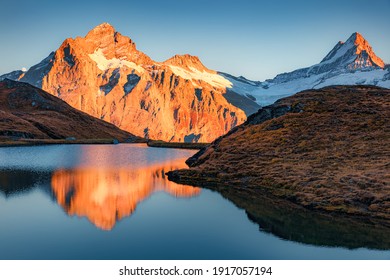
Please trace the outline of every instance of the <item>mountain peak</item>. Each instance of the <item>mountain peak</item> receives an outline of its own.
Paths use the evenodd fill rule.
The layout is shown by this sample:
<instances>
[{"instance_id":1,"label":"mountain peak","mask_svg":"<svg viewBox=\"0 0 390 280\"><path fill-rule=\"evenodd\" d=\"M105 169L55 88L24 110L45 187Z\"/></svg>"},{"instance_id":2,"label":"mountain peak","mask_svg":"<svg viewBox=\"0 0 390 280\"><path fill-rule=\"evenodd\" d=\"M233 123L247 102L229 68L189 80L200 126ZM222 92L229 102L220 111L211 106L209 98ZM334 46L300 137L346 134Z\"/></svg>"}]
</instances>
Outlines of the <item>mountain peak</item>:
<instances>
[{"instance_id":1,"label":"mountain peak","mask_svg":"<svg viewBox=\"0 0 390 280\"><path fill-rule=\"evenodd\" d=\"M88 33L85 38L87 39L91 39L95 40L97 38L103 37L108 35L109 36L114 36L116 32L114 27L108 23L103 23L95 27L90 31Z\"/></svg>"},{"instance_id":2,"label":"mountain peak","mask_svg":"<svg viewBox=\"0 0 390 280\"><path fill-rule=\"evenodd\" d=\"M177 66L186 69L195 68L202 71L202 70L209 71L210 71L206 66L205 67L199 58L199 57L188 54L183 54L185 55L175 55L169 59L164 62L164 64L167 64L173 66Z\"/></svg>"},{"instance_id":3,"label":"mountain peak","mask_svg":"<svg viewBox=\"0 0 390 280\"><path fill-rule=\"evenodd\" d=\"M354 32L347 40L345 43L346 44L350 43L352 45L356 46L360 47L359 46L363 49L363 48L367 48L367 47L371 48L371 47L368 42L360 33L356 32Z\"/></svg>"},{"instance_id":4,"label":"mountain peak","mask_svg":"<svg viewBox=\"0 0 390 280\"><path fill-rule=\"evenodd\" d=\"M83 38L78 37L76 43L83 49L83 53L90 56L96 54L102 58L109 60L114 59L126 60L130 62L133 62L138 65L145 64L149 64L153 63L149 57L136 49L136 44L128 37L116 31L114 27L108 23L102 23L94 28Z\"/></svg>"},{"instance_id":5,"label":"mountain peak","mask_svg":"<svg viewBox=\"0 0 390 280\"><path fill-rule=\"evenodd\" d=\"M98 25L92 29L92 31L95 30L101 30L108 31L113 30L115 31L114 27L110 24L106 22L103 23Z\"/></svg>"},{"instance_id":6,"label":"mountain peak","mask_svg":"<svg viewBox=\"0 0 390 280\"><path fill-rule=\"evenodd\" d=\"M176 66L184 66L188 63L201 63L200 59L196 56L194 56L189 54L186 54L182 55L175 55L166 61L166 63L178 65Z\"/></svg>"},{"instance_id":7,"label":"mountain peak","mask_svg":"<svg viewBox=\"0 0 390 280\"><path fill-rule=\"evenodd\" d=\"M357 40L365 40L363 36L358 32L355 32L351 34L350 38L354 38L355 42Z\"/></svg>"},{"instance_id":8,"label":"mountain peak","mask_svg":"<svg viewBox=\"0 0 390 280\"><path fill-rule=\"evenodd\" d=\"M354 32L345 42L339 41L331 51L327 55L321 62L325 64L335 63L342 67L353 70L354 69L358 69L370 67L375 67L384 68L384 62L375 54L367 40L358 32Z\"/></svg>"}]
</instances>

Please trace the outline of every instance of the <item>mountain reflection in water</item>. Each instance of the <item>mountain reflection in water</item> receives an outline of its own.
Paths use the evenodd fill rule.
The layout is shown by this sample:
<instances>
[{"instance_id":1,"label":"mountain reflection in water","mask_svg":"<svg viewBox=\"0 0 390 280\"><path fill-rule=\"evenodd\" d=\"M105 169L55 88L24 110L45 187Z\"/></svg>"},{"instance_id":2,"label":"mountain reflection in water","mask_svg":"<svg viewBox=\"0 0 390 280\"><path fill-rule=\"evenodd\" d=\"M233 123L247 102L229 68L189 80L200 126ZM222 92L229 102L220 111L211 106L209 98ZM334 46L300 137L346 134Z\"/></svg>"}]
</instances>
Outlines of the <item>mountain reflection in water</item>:
<instances>
[{"instance_id":1,"label":"mountain reflection in water","mask_svg":"<svg viewBox=\"0 0 390 280\"><path fill-rule=\"evenodd\" d=\"M97 227L106 230L111 230L115 225L117 221L129 216L133 213L139 203L151 196L155 192L162 191L178 198L187 198L199 195L201 191L197 187L179 185L168 180L165 175L167 171L186 167L184 162L194 151L171 149L172 150L148 148L145 144L136 144L124 145L62 145L27 147L13 147L0 150L0 191L4 193L6 197L20 194L24 194L37 187L45 191L48 195L52 196L68 215L81 217L85 217Z\"/></svg>"},{"instance_id":2,"label":"mountain reflection in water","mask_svg":"<svg viewBox=\"0 0 390 280\"><path fill-rule=\"evenodd\" d=\"M173 183L167 180L165 172L186 167L184 162L193 152L181 150L148 148L144 145L109 145L105 146L91 145L65 145L10 148L0 149L0 223L4 229L0 234L0 258L11 256L16 259L35 258L112 258L116 259L143 258L197 258L261 258L312 258L312 252L316 252L315 258L388 258L390 243L389 225L380 220L363 220L347 216L323 214L299 207L293 203L275 198L249 188L237 188L226 186L210 190ZM69 250L76 241L89 246L90 250L82 250L72 255ZM108 234L94 228L112 230L118 221L134 214L134 220L123 223ZM145 204L138 214L134 213L137 205L151 196L157 199ZM67 215L88 219L94 226L77 219L70 219L61 213L63 209ZM274 255L274 250L263 250L280 246L279 254ZM150 235L154 239L149 248L141 245L150 241ZM133 251L125 250L126 246L138 247ZM358 248L365 248L384 251L365 251ZM32 238L28 248L23 244ZM157 223L164 218L164 227ZM358 249L355 251L348 251L339 248ZM185 198L198 197L181 203ZM172 196L160 196L162 191ZM51 199L57 203L47 203L47 198ZM172 250L172 243L179 245ZM100 256L94 253L100 248ZM226 255L230 247L231 253Z\"/></svg>"},{"instance_id":3,"label":"mountain reflection in water","mask_svg":"<svg viewBox=\"0 0 390 280\"><path fill-rule=\"evenodd\" d=\"M183 161L179 162L140 168L130 170L126 169L85 169L59 170L54 172L51 179L51 186L58 203L70 215L76 215L80 217L87 217L96 227L106 230L112 229L117 221L132 214L138 204L150 196L155 192L159 191L163 191L177 198L183 197L183 198L196 196L200 194L200 189L195 187L179 185L167 180L165 172L178 168L185 168Z\"/></svg>"}]
</instances>

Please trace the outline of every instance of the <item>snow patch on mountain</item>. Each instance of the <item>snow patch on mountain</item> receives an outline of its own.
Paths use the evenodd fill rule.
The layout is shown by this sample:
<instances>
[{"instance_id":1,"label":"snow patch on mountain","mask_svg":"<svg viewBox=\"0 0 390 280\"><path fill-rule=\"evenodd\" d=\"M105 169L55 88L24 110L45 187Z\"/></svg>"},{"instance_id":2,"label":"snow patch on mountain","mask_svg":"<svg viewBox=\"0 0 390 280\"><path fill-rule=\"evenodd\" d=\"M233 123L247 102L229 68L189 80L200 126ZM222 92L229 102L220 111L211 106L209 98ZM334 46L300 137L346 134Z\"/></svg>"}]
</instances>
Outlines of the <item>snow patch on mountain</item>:
<instances>
[{"instance_id":1,"label":"snow patch on mountain","mask_svg":"<svg viewBox=\"0 0 390 280\"><path fill-rule=\"evenodd\" d=\"M354 47L354 44L352 40L347 40L347 42L343 43L344 42L339 42L332 50L321 62L322 63L326 64L333 63L338 59L344 56L350 49ZM353 59L352 56L351 59Z\"/></svg>"},{"instance_id":2,"label":"snow patch on mountain","mask_svg":"<svg viewBox=\"0 0 390 280\"><path fill-rule=\"evenodd\" d=\"M0 81L2 81L6 79L13 80L19 80L24 76L24 72L21 70L16 70L11 72L0 76Z\"/></svg>"},{"instance_id":3,"label":"snow patch on mountain","mask_svg":"<svg viewBox=\"0 0 390 280\"><path fill-rule=\"evenodd\" d=\"M374 85L387 88L390 88L390 80L383 77L388 71L381 69L375 69L370 71L357 71L353 73L344 73L337 76L334 76L322 81L313 87L313 88L317 89L323 87L331 85Z\"/></svg>"},{"instance_id":4,"label":"snow patch on mountain","mask_svg":"<svg viewBox=\"0 0 390 280\"><path fill-rule=\"evenodd\" d=\"M128 61L124 59L113 58L111 59L107 59L104 54L102 48L98 48L93 54L89 54L89 57L95 62L96 62L97 66L100 70L105 71L112 68L120 68L124 66L126 66L131 69L135 69L137 72L142 73L144 72L144 68L140 67L142 66L137 65L133 62Z\"/></svg>"},{"instance_id":5,"label":"snow patch on mountain","mask_svg":"<svg viewBox=\"0 0 390 280\"><path fill-rule=\"evenodd\" d=\"M313 75L298 79L293 79L282 83L269 81L263 82L256 86L251 85L250 83L244 83L226 76L233 84L232 89L236 92L244 96L253 96L258 104L262 106L267 106L282 98L289 96L303 90L310 89L316 89L331 85L373 85L390 88L390 79L384 76L389 73L387 69L373 69L371 70L340 73L337 75L332 75L328 73L324 73L317 75Z\"/></svg>"},{"instance_id":6,"label":"snow patch on mountain","mask_svg":"<svg viewBox=\"0 0 390 280\"><path fill-rule=\"evenodd\" d=\"M227 79L220 75L216 73L212 73L205 71L201 71L195 68L190 66L189 71L181 67L172 65L168 65L174 74L183 78L192 81L193 86L201 86L196 82L200 80L201 80L213 86L213 87L222 88L230 88L232 87L232 83Z\"/></svg>"}]
</instances>

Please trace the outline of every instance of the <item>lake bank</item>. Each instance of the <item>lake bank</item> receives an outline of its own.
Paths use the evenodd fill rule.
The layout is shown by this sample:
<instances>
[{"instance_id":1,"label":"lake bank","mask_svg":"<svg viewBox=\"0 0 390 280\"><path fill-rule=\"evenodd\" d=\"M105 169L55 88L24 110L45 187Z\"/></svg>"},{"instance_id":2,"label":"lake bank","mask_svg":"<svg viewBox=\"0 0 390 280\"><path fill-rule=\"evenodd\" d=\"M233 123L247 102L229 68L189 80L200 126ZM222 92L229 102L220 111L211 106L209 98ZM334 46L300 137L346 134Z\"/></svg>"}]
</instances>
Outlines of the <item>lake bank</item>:
<instances>
[{"instance_id":1,"label":"lake bank","mask_svg":"<svg viewBox=\"0 0 390 280\"><path fill-rule=\"evenodd\" d=\"M28 146L51 145L60 145L64 144L68 145L83 144L87 145L90 144L117 144L122 143L115 139L77 139L73 140L59 139L24 139L22 140L12 140L0 141L0 147L9 147ZM141 139L139 139L132 142L129 142L129 144L134 143L143 143L147 142Z\"/></svg>"},{"instance_id":2,"label":"lake bank","mask_svg":"<svg viewBox=\"0 0 390 280\"><path fill-rule=\"evenodd\" d=\"M197 143L177 142L168 142L156 140L149 140L148 139L147 144L149 147L168 148L191 149L189 150L199 150L208 146L211 143Z\"/></svg>"},{"instance_id":3,"label":"lake bank","mask_svg":"<svg viewBox=\"0 0 390 280\"><path fill-rule=\"evenodd\" d=\"M119 144L121 143L126 144L139 143L143 143L147 144L147 146L155 148L183 149L194 150L199 150L210 144L208 143L195 143L167 142L156 140L148 140L139 138L128 142L123 142L116 139L20 139L16 140L6 139L0 139L0 147L26 146L48 145L71 144L107 144Z\"/></svg>"},{"instance_id":4,"label":"lake bank","mask_svg":"<svg viewBox=\"0 0 390 280\"><path fill-rule=\"evenodd\" d=\"M390 220L390 167L389 163L390 153L390 90L372 86L334 86L316 90L308 90L278 101L274 104L263 108L257 113L249 117L247 122L233 129L226 135L218 139L186 161L190 168L171 172L167 175L172 180L179 183L216 188L226 186L258 190L295 203L313 211L333 213L359 218L373 218L382 220L387 224Z\"/></svg>"}]
</instances>

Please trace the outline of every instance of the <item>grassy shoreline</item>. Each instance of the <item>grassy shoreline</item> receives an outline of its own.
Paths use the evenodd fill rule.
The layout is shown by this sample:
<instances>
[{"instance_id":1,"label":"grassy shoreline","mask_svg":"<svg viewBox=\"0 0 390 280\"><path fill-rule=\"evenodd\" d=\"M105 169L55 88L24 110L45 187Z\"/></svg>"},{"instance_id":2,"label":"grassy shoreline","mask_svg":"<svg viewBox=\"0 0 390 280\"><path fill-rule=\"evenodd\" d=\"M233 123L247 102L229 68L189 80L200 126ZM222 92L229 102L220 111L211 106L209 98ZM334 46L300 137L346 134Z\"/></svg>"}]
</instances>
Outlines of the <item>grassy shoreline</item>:
<instances>
[{"instance_id":1,"label":"grassy shoreline","mask_svg":"<svg viewBox=\"0 0 390 280\"><path fill-rule=\"evenodd\" d=\"M156 140L150 140L146 142L149 147L168 148L173 148L186 149L190 149L199 150L209 145L209 143L192 143L172 142L168 142Z\"/></svg>"},{"instance_id":2,"label":"grassy shoreline","mask_svg":"<svg viewBox=\"0 0 390 280\"><path fill-rule=\"evenodd\" d=\"M7 147L28 146L49 145L68 144L66 145L73 144L108 144L131 143L145 143L146 141L123 142L110 138L112 139L81 139L77 140L55 139L32 139L14 140L0 141L0 147Z\"/></svg>"},{"instance_id":3,"label":"grassy shoreline","mask_svg":"<svg viewBox=\"0 0 390 280\"><path fill-rule=\"evenodd\" d=\"M105 139L78 139L74 140L58 139L32 139L14 140L10 140L0 141L0 147L6 147L27 146L50 145L55 145L64 144L68 145L75 144L109 144L130 143L128 144L137 143L145 143L150 147L165 148L188 149L199 150L207 146L209 143L189 143L171 142L167 142L156 140L148 140L150 141L142 140L138 140L131 142L127 142L119 141L115 139L111 138Z\"/></svg>"},{"instance_id":4,"label":"grassy shoreline","mask_svg":"<svg viewBox=\"0 0 390 280\"><path fill-rule=\"evenodd\" d=\"M227 186L240 188L244 191L249 189L260 190L282 199L290 201L313 211L344 214L353 217L359 216L382 219L390 226L390 183L389 170L390 132L387 120L390 118L390 90L371 86L334 86L315 90L308 90L280 100L273 104L265 107L249 117L246 123L233 129L227 134L216 140L206 148L197 153L186 161L190 168L168 172L168 179L185 185L202 186L213 188Z\"/></svg>"}]
</instances>

